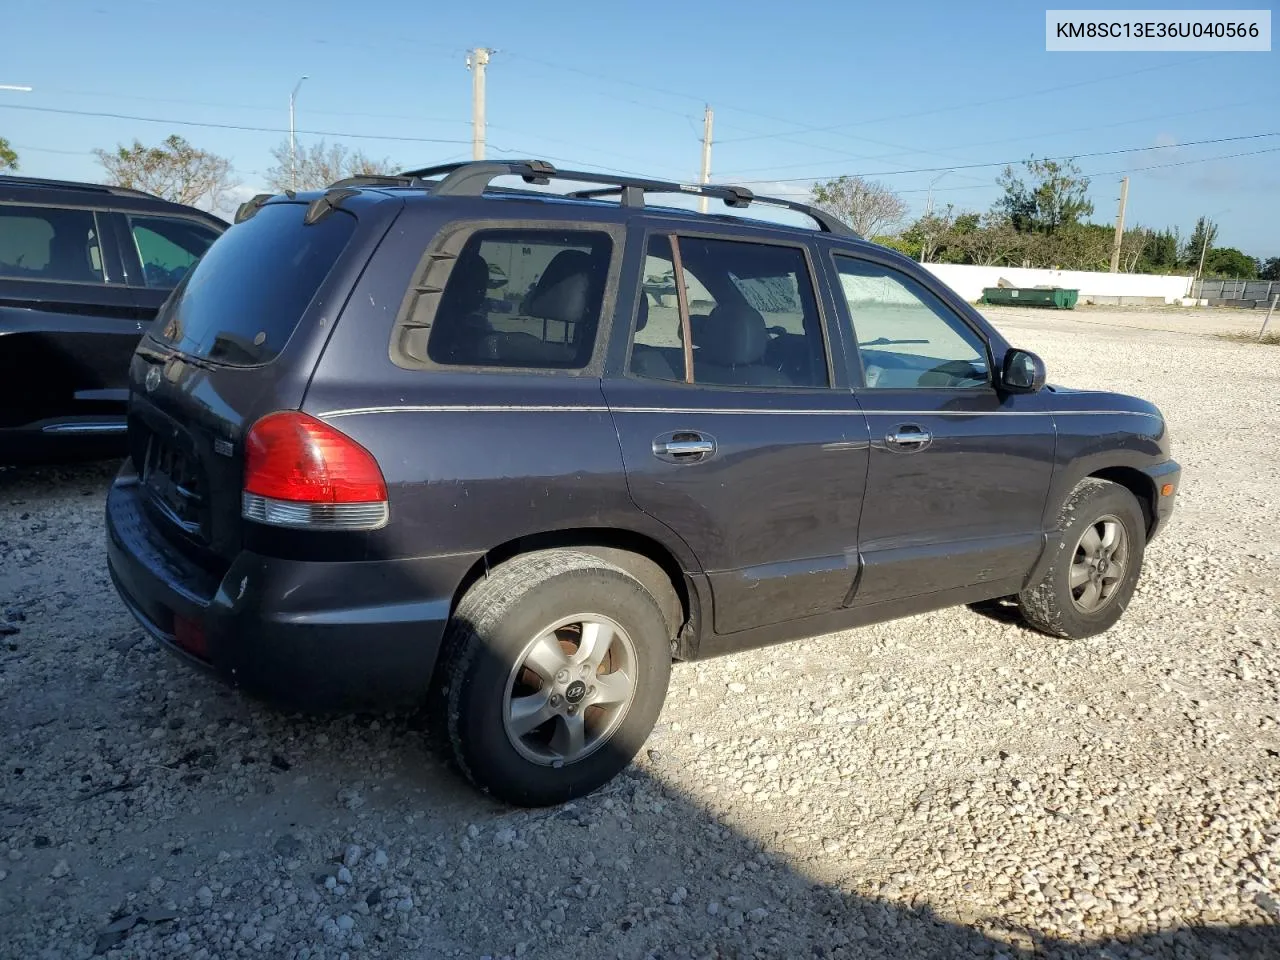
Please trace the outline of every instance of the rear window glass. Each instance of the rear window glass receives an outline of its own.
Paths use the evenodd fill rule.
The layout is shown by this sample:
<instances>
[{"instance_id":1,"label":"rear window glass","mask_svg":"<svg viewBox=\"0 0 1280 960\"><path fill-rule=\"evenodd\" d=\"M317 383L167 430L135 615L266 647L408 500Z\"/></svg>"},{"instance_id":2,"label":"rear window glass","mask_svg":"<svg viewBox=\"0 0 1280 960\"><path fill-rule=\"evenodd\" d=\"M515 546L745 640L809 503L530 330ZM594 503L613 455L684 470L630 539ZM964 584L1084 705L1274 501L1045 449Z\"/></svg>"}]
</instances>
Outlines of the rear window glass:
<instances>
[{"instance_id":1,"label":"rear window glass","mask_svg":"<svg viewBox=\"0 0 1280 960\"><path fill-rule=\"evenodd\" d=\"M64 282L102 283L104 279L94 216L90 210L0 205L0 276L19 279Z\"/></svg>"},{"instance_id":2,"label":"rear window glass","mask_svg":"<svg viewBox=\"0 0 1280 960\"><path fill-rule=\"evenodd\" d=\"M470 237L447 278L429 333L426 356L435 364L543 368L580 369L590 364L610 265L612 243L607 233L529 228L478 231Z\"/></svg>"},{"instance_id":3,"label":"rear window glass","mask_svg":"<svg viewBox=\"0 0 1280 960\"><path fill-rule=\"evenodd\" d=\"M185 353L230 365L254 365L269 362L282 350L357 226L355 216L336 209L312 225L301 222L306 208L303 204L266 204L254 217L229 229L208 250L176 288L155 326L154 336Z\"/></svg>"}]
</instances>

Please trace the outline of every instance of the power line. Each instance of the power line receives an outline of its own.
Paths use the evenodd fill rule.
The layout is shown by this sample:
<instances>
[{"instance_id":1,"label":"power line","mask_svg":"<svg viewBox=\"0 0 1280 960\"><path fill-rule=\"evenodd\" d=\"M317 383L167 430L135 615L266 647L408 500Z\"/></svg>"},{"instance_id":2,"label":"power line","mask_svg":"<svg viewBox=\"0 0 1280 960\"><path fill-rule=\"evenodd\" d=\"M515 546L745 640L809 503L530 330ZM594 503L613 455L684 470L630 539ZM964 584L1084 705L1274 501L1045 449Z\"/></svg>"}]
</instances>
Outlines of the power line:
<instances>
[{"instance_id":1,"label":"power line","mask_svg":"<svg viewBox=\"0 0 1280 960\"><path fill-rule=\"evenodd\" d=\"M694 95L625 79L612 77L565 64L556 63L517 53L508 53L514 59L520 59L546 67L609 83L613 83L674 97L698 101L703 99ZM696 119L683 111L612 94L598 90L590 90L594 94L626 103L684 117L691 126L696 125ZM891 142L850 135L850 138L883 146L898 148L909 152L955 159L950 155L933 151L908 148ZM830 146L792 141L813 149L820 149L838 156L861 160L870 158L863 154L856 154ZM792 121L738 106L728 105L728 109L778 122L788 123ZM754 134L760 133L747 128L738 127ZM722 127L736 127L732 123L726 125L722 123Z\"/></svg>"},{"instance_id":2,"label":"power line","mask_svg":"<svg viewBox=\"0 0 1280 960\"><path fill-rule=\"evenodd\" d=\"M164 124L174 126L190 126L215 129L224 129L248 132L281 133L286 134L290 132L288 128L268 127L248 125L149 117L108 112L84 111L58 108L8 104L0 104L0 109L14 110L96 118L102 118ZM470 140L458 139L359 134L336 131L298 130L295 133L315 136L407 142L457 144L470 143Z\"/></svg>"},{"instance_id":3,"label":"power line","mask_svg":"<svg viewBox=\"0 0 1280 960\"><path fill-rule=\"evenodd\" d=\"M1087 172L1082 175L1088 179L1095 180L1101 177L1116 177L1128 173L1141 173L1145 170L1160 170L1170 166L1187 166L1191 164L1209 164L1216 160L1235 160L1245 156L1257 156L1263 154L1275 154L1280 151L1280 147L1267 147L1262 150L1249 150L1239 154L1222 154L1218 156L1200 156L1193 160L1173 160L1166 164L1149 164L1145 166L1127 166L1122 170L1102 170L1096 173ZM947 188L947 193L954 193L963 189L996 189L996 182L989 183L976 183L972 186ZM928 191L927 186L908 189L901 189L895 193L924 193ZM773 180L756 180L756 183L771 183Z\"/></svg>"},{"instance_id":4,"label":"power line","mask_svg":"<svg viewBox=\"0 0 1280 960\"><path fill-rule=\"evenodd\" d=\"M1042 160L1071 161L1096 157L1211 144L1252 140L1280 135L1280 131L1264 133L1184 142L1179 144L1168 144L1118 149L1040 158ZM1027 158L947 166L888 171L878 171L843 175L847 176L872 177L971 169L1005 166L1023 163ZM824 179L824 175L807 177L777 178L737 181L741 183L792 183L807 182ZM828 174L827 177L837 177L843 174Z\"/></svg>"},{"instance_id":5,"label":"power line","mask_svg":"<svg viewBox=\"0 0 1280 960\"><path fill-rule=\"evenodd\" d=\"M1209 112L1220 112L1237 107L1252 105L1266 101L1266 97L1224 105L1213 105L1188 111L1182 111L1069 129L1048 131L1032 134L953 145L958 150L1043 139L1050 137L1081 133L1160 120L1177 118ZM753 173L770 170L783 170L809 166L812 160L800 163L743 168L724 174L725 178L747 173ZM887 160L904 154L893 153L860 157L869 160ZM913 148L903 148L905 152L926 155L945 156L928 150Z\"/></svg>"},{"instance_id":6,"label":"power line","mask_svg":"<svg viewBox=\"0 0 1280 960\"><path fill-rule=\"evenodd\" d=\"M232 103L176 98L154 97L41 87L40 93L46 95L80 97L206 107L218 109L245 110L260 112L278 112L281 107L258 104ZM463 118L426 117L362 111L338 111L308 108L307 112L312 115L342 117L355 117L397 120L415 123L450 123L461 124L471 122Z\"/></svg>"},{"instance_id":7,"label":"power line","mask_svg":"<svg viewBox=\"0 0 1280 960\"><path fill-rule=\"evenodd\" d=\"M1257 150L1218 156L1157 164L1141 167L1087 174L1088 178L1093 178L1139 172L1148 170L1189 165L1199 163L1253 156L1280 152L1280 147L1275 147Z\"/></svg>"},{"instance_id":8,"label":"power line","mask_svg":"<svg viewBox=\"0 0 1280 960\"><path fill-rule=\"evenodd\" d=\"M609 77L564 64L560 64L524 54L506 51L506 55L515 60L521 60L547 68L556 69L586 77L677 97L701 101L701 99L688 94L670 91L632 81ZM642 107L679 116L690 116L687 112L670 107L658 105L620 96L595 89L588 89L580 92L593 93L597 95Z\"/></svg>"},{"instance_id":9,"label":"power line","mask_svg":"<svg viewBox=\"0 0 1280 960\"><path fill-rule=\"evenodd\" d=\"M91 151L79 151L39 147L27 145L12 144L13 149L21 151L37 152L66 155L83 156L95 156Z\"/></svg>"},{"instance_id":10,"label":"power line","mask_svg":"<svg viewBox=\"0 0 1280 960\"><path fill-rule=\"evenodd\" d=\"M867 120L854 121L822 126L802 126L797 129L777 134L766 134L720 141L724 144L749 140L783 138L801 133L820 132L836 132L848 127L867 125L894 120L908 119L980 107L1077 88L1081 86L1110 81L1142 73L1171 68L1175 66L1183 67L1190 63L1207 60L1224 54L1215 53L1189 60L1178 60L1114 74L1082 80L1032 91L1026 91L984 101L957 104L904 114L897 113Z\"/></svg>"},{"instance_id":11,"label":"power line","mask_svg":"<svg viewBox=\"0 0 1280 960\"><path fill-rule=\"evenodd\" d=\"M0 104L0 109L10 109L53 114L165 124L171 125L233 130L245 132L288 133L288 129L262 126L160 118L101 111L85 111L24 105ZM471 139L415 137L385 134L357 134L338 131L296 130L297 134L345 139L361 139L397 142L471 145ZM567 163L579 163L580 161L533 151L537 155ZM527 151L491 146L495 150L506 154L527 153ZM492 127L520 136L534 136L520 133L503 125L493 124ZM633 156L592 148L592 152L639 159ZM45 148L25 147L33 151L77 153L74 151L55 151ZM617 172L643 176L652 174L618 169ZM583 164L591 167L604 168L599 164ZM553 140L541 135L535 135L543 139Z\"/></svg>"}]
</instances>

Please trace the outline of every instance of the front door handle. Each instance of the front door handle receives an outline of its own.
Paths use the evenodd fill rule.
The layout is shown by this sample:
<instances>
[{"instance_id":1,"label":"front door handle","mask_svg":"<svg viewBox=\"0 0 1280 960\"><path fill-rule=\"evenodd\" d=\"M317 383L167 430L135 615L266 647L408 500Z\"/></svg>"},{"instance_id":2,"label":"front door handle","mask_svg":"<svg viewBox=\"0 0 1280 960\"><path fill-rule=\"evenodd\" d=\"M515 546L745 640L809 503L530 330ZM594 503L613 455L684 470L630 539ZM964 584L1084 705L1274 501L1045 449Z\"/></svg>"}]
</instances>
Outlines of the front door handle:
<instances>
[{"instance_id":1,"label":"front door handle","mask_svg":"<svg viewBox=\"0 0 1280 960\"><path fill-rule=\"evenodd\" d=\"M886 435L885 441L888 448L903 452L917 452L926 448L932 440L931 432L915 424L905 424L896 428L896 430Z\"/></svg>"},{"instance_id":2,"label":"front door handle","mask_svg":"<svg viewBox=\"0 0 1280 960\"><path fill-rule=\"evenodd\" d=\"M652 451L655 457L672 463L694 463L701 462L713 456L717 448L715 438L703 434L691 432L677 432L658 437L653 441Z\"/></svg>"}]
</instances>

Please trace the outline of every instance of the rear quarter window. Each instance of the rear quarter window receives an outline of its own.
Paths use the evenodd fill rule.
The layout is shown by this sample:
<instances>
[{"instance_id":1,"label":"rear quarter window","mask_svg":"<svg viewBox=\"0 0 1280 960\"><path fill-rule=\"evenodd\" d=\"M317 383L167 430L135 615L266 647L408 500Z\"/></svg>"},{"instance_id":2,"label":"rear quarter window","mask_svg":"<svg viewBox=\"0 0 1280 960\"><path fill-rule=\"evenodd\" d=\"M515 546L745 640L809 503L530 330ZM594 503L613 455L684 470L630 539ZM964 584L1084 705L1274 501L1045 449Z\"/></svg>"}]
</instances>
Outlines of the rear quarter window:
<instances>
[{"instance_id":1,"label":"rear quarter window","mask_svg":"<svg viewBox=\"0 0 1280 960\"><path fill-rule=\"evenodd\" d=\"M104 279L95 218L92 210L12 205L0 205L0 276L17 279L60 282L103 283Z\"/></svg>"},{"instance_id":2,"label":"rear quarter window","mask_svg":"<svg viewBox=\"0 0 1280 960\"><path fill-rule=\"evenodd\" d=\"M230 365L258 365L272 361L282 350L353 235L358 220L345 210L334 210L313 224L303 224L304 204L268 203L248 220L233 226L216 240L177 285L158 318L153 336L186 354Z\"/></svg>"},{"instance_id":3,"label":"rear quarter window","mask_svg":"<svg viewBox=\"0 0 1280 960\"><path fill-rule=\"evenodd\" d=\"M450 269L439 296L432 295L430 282L419 282L401 324L400 355L416 365L428 365L578 370L589 366L593 355L610 274L614 240L604 231L522 227L478 230L470 234Z\"/></svg>"}]
</instances>

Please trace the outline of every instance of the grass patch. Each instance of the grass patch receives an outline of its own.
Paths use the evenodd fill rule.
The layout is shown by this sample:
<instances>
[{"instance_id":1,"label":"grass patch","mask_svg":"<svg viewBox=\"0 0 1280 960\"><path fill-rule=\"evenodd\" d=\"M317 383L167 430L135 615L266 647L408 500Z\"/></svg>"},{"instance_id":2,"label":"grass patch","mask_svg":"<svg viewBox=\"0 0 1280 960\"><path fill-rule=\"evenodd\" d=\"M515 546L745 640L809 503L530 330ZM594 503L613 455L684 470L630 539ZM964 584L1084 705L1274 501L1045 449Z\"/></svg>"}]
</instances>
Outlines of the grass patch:
<instances>
[{"instance_id":1,"label":"grass patch","mask_svg":"<svg viewBox=\"0 0 1280 960\"><path fill-rule=\"evenodd\" d=\"M1280 346L1280 330L1268 330L1260 341L1256 333L1240 332L1227 332L1216 334L1217 337L1239 343L1256 344L1275 346Z\"/></svg>"}]
</instances>

